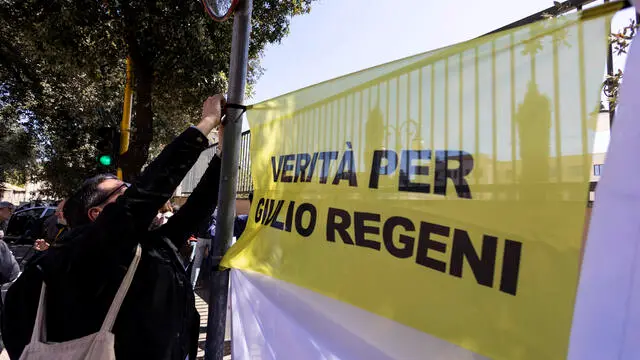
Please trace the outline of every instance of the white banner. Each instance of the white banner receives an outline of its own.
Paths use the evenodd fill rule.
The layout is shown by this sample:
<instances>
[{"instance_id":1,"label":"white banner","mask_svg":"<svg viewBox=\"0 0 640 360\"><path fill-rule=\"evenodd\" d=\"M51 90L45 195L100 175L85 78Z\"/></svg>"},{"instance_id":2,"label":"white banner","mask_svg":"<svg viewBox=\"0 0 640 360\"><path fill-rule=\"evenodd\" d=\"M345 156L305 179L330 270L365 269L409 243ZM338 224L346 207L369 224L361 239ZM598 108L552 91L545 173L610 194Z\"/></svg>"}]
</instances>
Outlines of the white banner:
<instances>
[{"instance_id":1,"label":"white banner","mask_svg":"<svg viewBox=\"0 0 640 360\"><path fill-rule=\"evenodd\" d=\"M611 140L606 162L606 169L598 184L596 199L584 256L573 322L569 354L570 360L635 360L640 359L640 286L640 196L638 181L640 177L640 168L637 163L637 157L640 152L640 100L640 44L634 40L628 55L617 109L611 134Z\"/></svg>"},{"instance_id":2,"label":"white banner","mask_svg":"<svg viewBox=\"0 0 640 360\"><path fill-rule=\"evenodd\" d=\"M488 359L445 341L350 305L324 296L314 292L261 274L232 269L231 276L233 344L232 359L263 360L362 359L373 360L400 359L485 360Z\"/></svg>"}]
</instances>

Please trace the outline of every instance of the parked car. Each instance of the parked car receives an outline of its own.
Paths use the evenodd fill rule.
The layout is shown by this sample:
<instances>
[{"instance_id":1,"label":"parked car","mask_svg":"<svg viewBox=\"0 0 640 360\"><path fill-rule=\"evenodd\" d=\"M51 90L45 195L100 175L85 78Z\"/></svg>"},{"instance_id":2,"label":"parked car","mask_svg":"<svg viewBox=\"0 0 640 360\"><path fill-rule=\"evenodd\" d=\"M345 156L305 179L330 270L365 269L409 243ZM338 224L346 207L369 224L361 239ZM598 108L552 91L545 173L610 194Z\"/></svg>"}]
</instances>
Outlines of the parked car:
<instances>
[{"instance_id":1,"label":"parked car","mask_svg":"<svg viewBox=\"0 0 640 360\"><path fill-rule=\"evenodd\" d=\"M43 223L48 217L54 215L56 208L55 206L43 205L17 210L10 219L7 228L4 239L4 242L16 244L33 244L37 239L42 237L43 233Z\"/></svg>"},{"instance_id":2,"label":"parked car","mask_svg":"<svg viewBox=\"0 0 640 360\"><path fill-rule=\"evenodd\" d=\"M30 208L41 207L56 206L58 202L53 202L45 200L33 200L31 201L22 203L15 209L16 213L18 211L25 210Z\"/></svg>"}]
</instances>

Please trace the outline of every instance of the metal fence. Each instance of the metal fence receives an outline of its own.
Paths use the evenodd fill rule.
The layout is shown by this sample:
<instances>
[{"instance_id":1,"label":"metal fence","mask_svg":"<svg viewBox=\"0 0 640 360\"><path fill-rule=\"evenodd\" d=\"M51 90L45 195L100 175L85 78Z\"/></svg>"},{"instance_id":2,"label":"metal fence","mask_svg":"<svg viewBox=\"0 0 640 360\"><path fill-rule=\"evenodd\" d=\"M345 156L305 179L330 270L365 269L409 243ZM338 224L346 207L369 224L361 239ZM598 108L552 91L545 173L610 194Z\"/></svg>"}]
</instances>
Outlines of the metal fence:
<instances>
[{"instance_id":1,"label":"metal fence","mask_svg":"<svg viewBox=\"0 0 640 360\"><path fill-rule=\"evenodd\" d=\"M238 197L242 198L247 197L249 193L253 188L251 177L250 145L251 135L249 130L242 132L241 138L239 170L237 188ZM209 163L215 154L218 144L216 143L202 153L200 157L195 164L182 181L178 195L187 196L193 191L206 170Z\"/></svg>"}]
</instances>

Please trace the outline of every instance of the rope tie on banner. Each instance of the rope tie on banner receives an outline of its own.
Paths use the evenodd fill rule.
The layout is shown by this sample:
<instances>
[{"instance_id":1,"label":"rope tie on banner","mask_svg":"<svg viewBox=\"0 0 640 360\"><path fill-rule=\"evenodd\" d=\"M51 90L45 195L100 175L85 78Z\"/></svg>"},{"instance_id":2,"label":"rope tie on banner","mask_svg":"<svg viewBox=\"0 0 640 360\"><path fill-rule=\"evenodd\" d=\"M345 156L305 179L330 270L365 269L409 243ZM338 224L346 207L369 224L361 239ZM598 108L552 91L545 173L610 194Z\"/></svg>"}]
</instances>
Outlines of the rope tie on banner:
<instances>
[{"instance_id":1,"label":"rope tie on banner","mask_svg":"<svg viewBox=\"0 0 640 360\"><path fill-rule=\"evenodd\" d=\"M238 109L242 110L242 111L234 121L234 122L238 120L246 113L248 109L252 109L253 105L243 105L232 103L227 103L223 109L223 114L224 114L221 119L221 125L224 126L228 123L226 116L226 109L230 108L234 109ZM217 146L217 142L216 144L212 144L207 147L210 148Z\"/></svg>"},{"instance_id":2,"label":"rope tie on banner","mask_svg":"<svg viewBox=\"0 0 640 360\"><path fill-rule=\"evenodd\" d=\"M242 111L234 121L234 122L240 119L245 112L253 106L247 106L239 104L229 103L227 103L222 111L226 114L221 118L221 123L223 126L227 124L226 111L226 109L230 108L234 109L238 109L242 110Z\"/></svg>"}]
</instances>

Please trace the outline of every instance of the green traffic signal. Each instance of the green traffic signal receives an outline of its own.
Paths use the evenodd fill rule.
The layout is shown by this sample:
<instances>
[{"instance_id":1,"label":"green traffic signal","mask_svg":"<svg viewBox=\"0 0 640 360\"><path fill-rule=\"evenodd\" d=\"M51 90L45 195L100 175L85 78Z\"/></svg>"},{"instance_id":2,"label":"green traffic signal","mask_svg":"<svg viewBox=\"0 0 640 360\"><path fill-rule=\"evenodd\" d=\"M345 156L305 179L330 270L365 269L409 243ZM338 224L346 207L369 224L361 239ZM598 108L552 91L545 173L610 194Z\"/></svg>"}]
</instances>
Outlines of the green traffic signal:
<instances>
[{"instance_id":1,"label":"green traffic signal","mask_svg":"<svg viewBox=\"0 0 640 360\"><path fill-rule=\"evenodd\" d=\"M112 157L109 155L100 155L98 159L99 163L104 166L110 166L112 163Z\"/></svg>"},{"instance_id":2,"label":"green traffic signal","mask_svg":"<svg viewBox=\"0 0 640 360\"><path fill-rule=\"evenodd\" d=\"M116 165L118 161L120 146L120 135L116 128L106 126L98 129L96 148L97 152L97 160L100 166L109 167Z\"/></svg>"}]
</instances>

